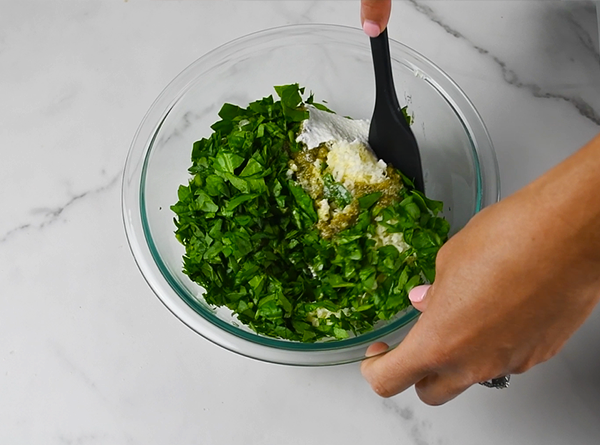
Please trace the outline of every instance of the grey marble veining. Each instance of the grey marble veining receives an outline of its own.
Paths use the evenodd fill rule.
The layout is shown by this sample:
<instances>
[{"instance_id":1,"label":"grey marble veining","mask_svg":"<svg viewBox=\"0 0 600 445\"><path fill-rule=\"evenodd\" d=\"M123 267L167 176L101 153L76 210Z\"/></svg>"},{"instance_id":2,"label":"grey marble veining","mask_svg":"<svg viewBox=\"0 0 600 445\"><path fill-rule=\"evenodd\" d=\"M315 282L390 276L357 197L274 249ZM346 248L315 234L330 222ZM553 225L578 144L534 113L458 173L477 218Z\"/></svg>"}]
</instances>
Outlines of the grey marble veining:
<instances>
[{"instance_id":1,"label":"grey marble veining","mask_svg":"<svg viewBox=\"0 0 600 445\"><path fill-rule=\"evenodd\" d=\"M42 229L48 225L56 221L67 208L77 204L79 200L91 198L94 194L102 193L114 187L119 184L123 172L119 172L117 175L110 179L108 183L94 189L85 191L69 198L65 203L53 208L35 208L31 209L30 214L32 221L23 223L10 229L0 237L0 244L6 241L11 237L25 230L38 229Z\"/></svg>"},{"instance_id":2,"label":"grey marble veining","mask_svg":"<svg viewBox=\"0 0 600 445\"><path fill-rule=\"evenodd\" d=\"M589 69L584 72L589 81L595 79L594 86L598 86L598 79L600 75L600 56L597 49L598 45L594 40L596 33L590 30L588 24L595 10L595 6L590 2L549 2L549 5L544 5L544 24L547 28L545 37L550 38L546 45L553 45L552 52L559 48L561 52L568 54L568 59L562 58L557 63L575 64L577 56L579 62ZM557 99L568 103L577 109L580 114L594 123L600 126L600 91L592 97L590 103L585 99L577 95L571 95L560 92L560 85L547 86L522 79L517 71L510 64L494 54L492 50L478 44L445 22L435 11L436 2L421 2L417 0L409 0L416 10L424 15L440 27L451 36L457 39L463 39L483 56L488 57L494 62L501 71L503 79L510 85L523 90L537 98L550 99ZM544 62L541 54L537 61ZM560 33L551 33L558 29L562 29ZM556 35L561 36L560 40L555 40ZM537 9L543 9L540 5Z\"/></svg>"},{"instance_id":3,"label":"grey marble veining","mask_svg":"<svg viewBox=\"0 0 600 445\"><path fill-rule=\"evenodd\" d=\"M600 310L596 310L556 358L514 379L506 392L474 387L446 406L431 408L420 403L412 389L391 399L379 399L361 378L357 364L316 370L267 365L226 352L194 334L167 311L145 283L128 249L121 218L120 183L128 148L146 111L172 78L200 56L231 39L266 28L294 23L332 23L359 27L358 1L65 1L31 2L3 2L0 18L0 356L0 444L191 444L216 445L237 443L302 445L317 441L328 444L493 445L497 444L594 445L600 436L600 397L598 343L600 336ZM569 155L600 131L600 61L595 3L566 1L406 1L395 1L389 34L434 61L460 85L482 115L497 150L504 196L520 188ZM184 114L174 137L183 137L187 121L208 118L200 111Z\"/></svg>"}]
</instances>

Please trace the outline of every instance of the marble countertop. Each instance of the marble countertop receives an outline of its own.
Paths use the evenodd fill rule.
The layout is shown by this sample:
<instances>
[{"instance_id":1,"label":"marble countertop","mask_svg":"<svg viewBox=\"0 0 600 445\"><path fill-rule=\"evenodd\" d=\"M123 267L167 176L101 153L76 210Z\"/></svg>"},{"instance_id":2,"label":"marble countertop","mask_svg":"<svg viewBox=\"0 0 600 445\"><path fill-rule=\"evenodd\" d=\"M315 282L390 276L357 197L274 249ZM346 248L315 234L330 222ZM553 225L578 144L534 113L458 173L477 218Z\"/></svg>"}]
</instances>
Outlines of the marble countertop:
<instances>
[{"instance_id":1,"label":"marble countertop","mask_svg":"<svg viewBox=\"0 0 600 445\"><path fill-rule=\"evenodd\" d=\"M447 405L433 408L420 403L412 389L391 399L379 399L362 379L357 364L318 369L277 366L246 359L219 348L192 332L167 311L143 280L129 251L121 219L120 190L124 161L137 126L155 98L173 77L201 55L235 37L276 25L316 22L359 26L358 1L64 1L30 2L4 2L0 15L0 427L0 444L94 445L99 444L324 444L499 445L503 444L590 445L600 442L600 309L596 311L555 358L513 379L510 389L496 392L477 385ZM600 62L596 13L594 2L512 1L430 1L395 1L389 34L433 60L463 88L485 120L497 152L504 197L517 190L569 155L600 131Z\"/></svg>"}]
</instances>

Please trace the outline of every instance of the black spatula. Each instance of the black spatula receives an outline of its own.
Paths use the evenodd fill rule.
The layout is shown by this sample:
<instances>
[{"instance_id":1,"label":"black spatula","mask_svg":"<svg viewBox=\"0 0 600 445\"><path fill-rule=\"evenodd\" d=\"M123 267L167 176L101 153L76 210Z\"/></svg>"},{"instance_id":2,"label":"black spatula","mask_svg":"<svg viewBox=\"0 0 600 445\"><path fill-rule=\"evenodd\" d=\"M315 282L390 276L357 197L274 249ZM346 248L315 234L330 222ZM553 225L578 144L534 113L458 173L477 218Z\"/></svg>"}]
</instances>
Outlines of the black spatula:
<instances>
[{"instance_id":1,"label":"black spatula","mask_svg":"<svg viewBox=\"0 0 600 445\"><path fill-rule=\"evenodd\" d=\"M424 184L421 160L419 149L413 133L401 110L396 94L393 80L387 29L377 37L370 39L375 74L376 88L376 97L374 111L369 130L369 144L377 156L385 162L400 170L407 177L412 180L417 190L424 192Z\"/></svg>"}]
</instances>

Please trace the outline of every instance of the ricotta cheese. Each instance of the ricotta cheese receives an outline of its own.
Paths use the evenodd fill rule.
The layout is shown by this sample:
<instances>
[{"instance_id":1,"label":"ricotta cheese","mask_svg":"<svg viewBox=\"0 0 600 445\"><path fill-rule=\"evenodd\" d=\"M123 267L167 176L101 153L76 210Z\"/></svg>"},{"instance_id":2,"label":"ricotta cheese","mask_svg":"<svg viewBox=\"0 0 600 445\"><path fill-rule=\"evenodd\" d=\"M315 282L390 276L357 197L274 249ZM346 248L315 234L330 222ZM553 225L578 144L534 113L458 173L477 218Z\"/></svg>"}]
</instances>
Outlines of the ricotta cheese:
<instances>
[{"instance_id":1,"label":"ricotta cheese","mask_svg":"<svg viewBox=\"0 0 600 445\"><path fill-rule=\"evenodd\" d=\"M301 131L296 140L305 144L308 149L316 148L321 144L326 142L343 140L350 142L358 141L364 145L368 145L369 121L365 120L355 120L343 117L330 112L320 110L310 105L306 105L309 112L309 118L302 123Z\"/></svg>"},{"instance_id":2,"label":"ricotta cheese","mask_svg":"<svg viewBox=\"0 0 600 445\"><path fill-rule=\"evenodd\" d=\"M308 313L307 315L307 319L313 326L317 327L323 322L326 324L330 324L332 323L330 319L333 315L334 316L339 319L342 313L347 316L350 311L347 307L334 312L322 307L320 307L315 310Z\"/></svg>"},{"instance_id":3,"label":"ricotta cheese","mask_svg":"<svg viewBox=\"0 0 600 445\"><path fill-rule=\"evenodd\" d=\"M401 253L409 249L410 247L405 241L402 233L388 233L387 229L382 225L378 224L376 228L375 236L372 236L376 243L376 248L378 248L387 245L391 245L395 247Z\"/></svg>"}]
</instances>

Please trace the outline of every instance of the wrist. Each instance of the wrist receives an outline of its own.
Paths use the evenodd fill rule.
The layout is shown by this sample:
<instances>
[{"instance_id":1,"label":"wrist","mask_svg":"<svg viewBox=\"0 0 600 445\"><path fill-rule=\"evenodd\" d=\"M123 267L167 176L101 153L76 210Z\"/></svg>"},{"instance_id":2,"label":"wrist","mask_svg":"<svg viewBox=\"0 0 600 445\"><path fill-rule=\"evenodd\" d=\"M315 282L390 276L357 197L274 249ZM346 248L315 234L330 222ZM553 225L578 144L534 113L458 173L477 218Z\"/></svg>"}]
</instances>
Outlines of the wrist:
<instances>
[{"instance_id":1,"label":"wrist","mask_svg":"<svg viewBox=\"0 0 600 445\"><path fill-rule=\"evenodd\" d=\"M547 242L554 240L560 245L563 255L570 255L572 260L592 263L595 267L600 266L600 135L599 135L584 147L522 190L523 198L528 201L529 209L534 218L540 221L541 229L540 235L548 237Z\"/></svg>"}]
</instances>

